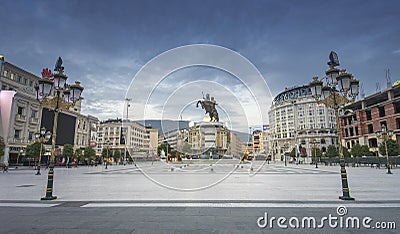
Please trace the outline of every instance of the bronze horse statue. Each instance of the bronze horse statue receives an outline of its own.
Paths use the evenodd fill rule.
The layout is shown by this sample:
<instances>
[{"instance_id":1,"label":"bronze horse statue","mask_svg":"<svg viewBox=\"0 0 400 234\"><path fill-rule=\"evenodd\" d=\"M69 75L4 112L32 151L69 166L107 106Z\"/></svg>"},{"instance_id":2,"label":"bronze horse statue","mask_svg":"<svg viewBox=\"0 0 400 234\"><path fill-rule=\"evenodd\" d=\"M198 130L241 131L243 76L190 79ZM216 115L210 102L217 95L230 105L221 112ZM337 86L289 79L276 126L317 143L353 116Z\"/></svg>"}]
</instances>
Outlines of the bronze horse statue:
<instances>
[{"instance_id":1,"label":"bronze horse statue","mask_svg":"<svg viewBox=\"0 0 400 234\"><path fill-rule=\"evenodd\" d=\"M216 106L217 104L213 97L212 96L210 101L209 97L209 94L207 94L205 99L203 96L203 100L199 100L196 104L197 109L199 107L199 103L201 105L202 109L205 109L205 114L209 114L210 120L212 122L218 122L219 120L218 113L216 109Z\"/></svg>"}]
</instances>

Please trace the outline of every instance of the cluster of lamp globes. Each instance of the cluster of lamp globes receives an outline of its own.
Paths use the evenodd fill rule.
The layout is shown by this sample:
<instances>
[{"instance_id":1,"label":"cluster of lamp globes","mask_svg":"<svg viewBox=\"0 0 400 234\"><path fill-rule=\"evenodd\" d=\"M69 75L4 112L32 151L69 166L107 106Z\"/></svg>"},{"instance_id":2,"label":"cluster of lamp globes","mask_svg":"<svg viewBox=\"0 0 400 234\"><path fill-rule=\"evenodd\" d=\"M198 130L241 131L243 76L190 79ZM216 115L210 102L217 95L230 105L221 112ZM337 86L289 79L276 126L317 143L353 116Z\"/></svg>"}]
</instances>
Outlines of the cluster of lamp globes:
<instances>
[{"instance_id":1,"label":"cluster of lamp globes","mask_svg":"<svg viewBox=\"0 0 400 234\"><path fill-rule=\"evenodd\" d=\"M332 67L326 71L326 82L325 87L322 80L318 80L318 77L314 77L312 82L310 82L310 86L311 90L313 96L318 99L323 100L329 97L332 92L339 91L344 94L345 97L348 97L354 100L358 96L359 92L359 80L355 79L352 74L346 72L345 68L341 70L337 68ZM339 90L336 89L336 85L338 86Z\"/></svg>"},{"instance_id":2,"label":"cluster of lamp globes","mask_svg":"<svg viewBox=\"0 0 400 234\"><path fill-rule=\"evenodd\" d=\"M43 69L42 74L43 78L38 80L38 85L35 86L36 92L36 98L41 102L47 97L51 96L52 91L53 87L56 91L57 97L62 97L64 101L68 104L73 104L77 101L81 99L81 94L84 88L81 86L79 81L75 81L75 83L70 85L66 83L68 76L64 74L64 68L62 65L62 61L60 56L56 65L54 71L58 72L54 74L47 68Z\"/></svg>"}]
</instances>

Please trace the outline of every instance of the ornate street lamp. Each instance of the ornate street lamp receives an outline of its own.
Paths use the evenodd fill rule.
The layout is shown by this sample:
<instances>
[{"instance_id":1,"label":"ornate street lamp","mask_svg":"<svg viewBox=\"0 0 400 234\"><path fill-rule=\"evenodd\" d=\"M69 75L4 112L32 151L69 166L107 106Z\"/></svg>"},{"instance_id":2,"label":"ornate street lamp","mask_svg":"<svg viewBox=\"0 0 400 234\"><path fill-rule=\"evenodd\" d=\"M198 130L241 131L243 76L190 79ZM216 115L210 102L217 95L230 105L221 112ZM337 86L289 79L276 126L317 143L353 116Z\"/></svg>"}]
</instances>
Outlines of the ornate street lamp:
<instances>
[{"instance_id":1,"label":"ornate street lamp","mask_svg":"<svg viewBox=\"0 0 400 234\"><path fill-rule=\"evenodd\" d=\"M75 84L69 85L66 83L68 76L64 74L64 68L62 65L62 60L59 56L54 71L57 72L53 75L51 71L47 68L43 69L42 74L42 79L39 79L38 83L35 87L37 100L41 103L41 108L45 107L54 111L54 118L52 136L52 142L51 153L47 183L46 196L40 199L45 200L52 200L58 198L52 195L53 191L54 168L56 136L57 129L58 115L61 111L69 109L75 105L77 101L81 100L81 94L84 88L80 86L80 82L76 81Z\"/></svg>"},{"instance_id":2,"label":"ornate street lamp","mask_svg":"<svg viewBox=\"0 0 400 234\"><path fill-rule=\"evenodd\" d=\"M40 132L35 133L35 138L40 144L40 150L38 163L36 176L37 175L41 175L40 171L41 161L42 153L43 143L47 143L51 137L51 135L50 131L46 131L46 130L43 126L40 130Z\"/></svg>"},{"instance_id":3,"label":"ornate street lamp","mask_svg":"<svg viewBox=\"0 0 400 234\"><path fill-rule=\"evenodd\" d=\"M381 126L381 131L377 131L376 134L377 137L379 138L383 138L383 139L385 146L386 155L387 165L386 165L388 170L387 173L388 174L392 174L391 169L391 165L389 159L387 144L387 141L394 135L393 130L387 130L386 126L384 125Z\"/></svg>"},{"instance_id":4,"label":"ornate street lamp","mask_svg":"<svg viewBox=\"0 0 400 234\"><path fill-rule=\"evenodd\" d=\"M359 81L354 78L352 74L346 72L346 69L339 69L335 67L340 65L337 54L333 51L331 51L328 64L330 68L326 71L325 86L323 80L318 80L318 77L314 77L312 82L309 85L313 96L318 104L324 104L328 107L334 109L336 118L338 139L342 186L343 196L338 197L343 200L354 200L354 198L350 197L346 170L342 144L342 136L339 118L339 109L343 109L344 105L348 103L354 102L359 92Z\"/></svg>"}]
</instances>

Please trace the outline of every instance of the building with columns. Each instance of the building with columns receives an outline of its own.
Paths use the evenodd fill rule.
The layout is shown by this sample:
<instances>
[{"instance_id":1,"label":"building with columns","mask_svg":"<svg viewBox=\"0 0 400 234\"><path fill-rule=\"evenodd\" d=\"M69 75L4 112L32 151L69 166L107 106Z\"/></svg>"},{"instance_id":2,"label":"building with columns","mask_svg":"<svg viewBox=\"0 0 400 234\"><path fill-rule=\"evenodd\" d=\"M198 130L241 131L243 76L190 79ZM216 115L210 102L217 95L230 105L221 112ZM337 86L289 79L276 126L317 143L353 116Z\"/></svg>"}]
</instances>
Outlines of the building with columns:
<instances>
[{"instance_id":1,"label":"building with columns","mask_svg":"<svg viewBox=\"0 0 400 234\"><path fill-rule=\"evenodd\" d=\"M335 113L333 109L329 108L322 104L317 104L315 100L311 95L311 91L308 85L291 88L287 88L275 97L268 113L269 117L269 132L270 138L268 142L269 151L274 159L282 159L285 153L291 152L296 147L299 157L307 162L311 162L311 152L314 141L324 154L330 144L337 146L337 135Z\"/></svg>"}]
</instances>

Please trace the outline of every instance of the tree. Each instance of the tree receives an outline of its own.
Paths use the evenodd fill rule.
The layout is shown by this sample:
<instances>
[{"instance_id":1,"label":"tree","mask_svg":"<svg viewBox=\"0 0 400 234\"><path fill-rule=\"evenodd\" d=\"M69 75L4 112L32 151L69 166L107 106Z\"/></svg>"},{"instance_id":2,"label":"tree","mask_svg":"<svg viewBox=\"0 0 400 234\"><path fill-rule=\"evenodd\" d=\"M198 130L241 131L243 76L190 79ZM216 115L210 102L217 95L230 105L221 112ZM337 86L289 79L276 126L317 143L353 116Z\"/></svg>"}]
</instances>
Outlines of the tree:
<instances>
[{"instance_id":1,"label":"tree","mask_svg":"<svg viewBox=\"0 0 400 234\"><path fill-rule=\"evenodd\" d=\"M4 145L2 144L0 144L0 157L4 155Z\"/></svg>"},{"instance_id":2,"label":"tree","mask_svg":"<svg viewBox=\"0 0 400 234\"><path fill-rule=\"evenodd\" d=\"M87 146L84 150L84 157L88 158L90 159L95 157L96 156L96 152L95 151L91 146Z\"/></svg>"},{"instance_id":3,"label":"tree","mask_svg":"<svg viewBox=\"0 0 400 234\"><path fill-rule=\"evenodd\" d=\"M312 157L322 157L322 150L321 152L320 148L316 147L314 148L313 146L312 151Z\"/></svg>"},{"instance_id":4,"label":"tree","mask_svg":"<svg viewBox=\"0 0 400 234\"><path fill-rule=\"evenodd\" d=\"M106 148L103 148L102 151L101 156L102 158L106 158L109 157L109 152L110 150Z\"/></svg>"},{"instance_id":5,"label":"tree","mask_svg":"<svg viewBox=\"0 0 400 234\"><path fill-rule=\"evenodd\" d=\"M41 143L37 142L36 142L32 144L27 146L25 156L28 157L33 157L31 158L39 157L40 153L40 149L41 151L42 157L45 153L45 148Z\"/></svg>"},{"instance_id":6,"label":"tree","mask_svg":"<svg viewBox=\"0 0 400 234\"><path fill-rule=\"evenodd\" d=\"M358 144L353 145L352 150L351 148L351 153L354 157L371 156L372 154L372 152L370 152L368 146L366 145L362 145L361 147L361 145L357 143Z\"/></svg>"},{"instance_id":7,"label":"tree","mask_svg":"<svg viewBox=\"0 0 400 234\"><path fill-rule=\"evenodd\" d=\"M390 139L386 142L387 146L388 154L390 156L395 156L400 155L400 145L395 141L391 139ZM385 144L386 143L382 142L379 147L379 153L382 155L386 156L386 151Z\"/></svg>"},{"instance_id":8,"label":"tree","mask_svg":"<svg viewBox=\"0 0 400 234\"><path fill-rule=\"evenodd\" d=\"M115 162L117 163L121 157L121 154L119 150L115 150L113 153L113 157Z\"/></svg>"},{"instance_id":9,"label":"tree","mask_svg":"<svg viewBox=\"0 0 400 234\"><path fill-rule=\"evenodd\" d=\"M330 158L339 156L339 154L337 148L333 145L329 145L326 152L326 156Z\"/></svg>"},{"instance_id":10,"label":"tree","mask_svg":"<svg viewBox=\"0 0 400 234\"><path fill-rule=\"evenodd\" d=\"M62 153L63 157L68 158L72 158L74 156L74 152L73 147L71 144L65 144L63 148L63 149Z\"/></svg>"},{"instance_id":11,"label":"tree","mask_svg":"<svg viewBox=\"0 0 400 234\"><path fill-rule=\"evenodd\" d=\"M168 142L163 142L158 148L158 155L160 155L162 150L164 150L165 154L170 153L171 153L172 149Z\"/></svg>"},{"instance_id":12,"label":"tree","mask_svg":"<svg viewBox=\"0 0 400 234\"><path fill-rule=\"evenodd\" d=\"M342 146L343 156L346 158L351 157L351 155L349 151L346 147Z\"/></svg>"}]
</instances>

